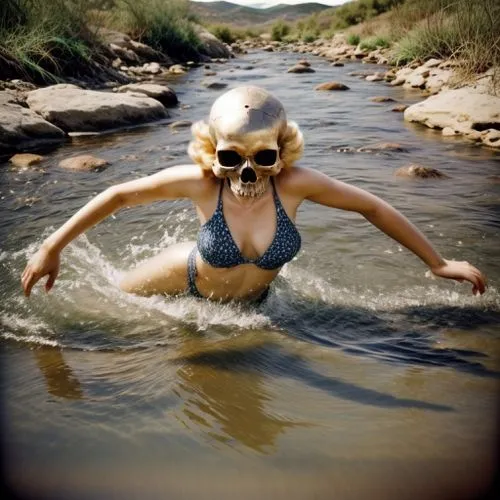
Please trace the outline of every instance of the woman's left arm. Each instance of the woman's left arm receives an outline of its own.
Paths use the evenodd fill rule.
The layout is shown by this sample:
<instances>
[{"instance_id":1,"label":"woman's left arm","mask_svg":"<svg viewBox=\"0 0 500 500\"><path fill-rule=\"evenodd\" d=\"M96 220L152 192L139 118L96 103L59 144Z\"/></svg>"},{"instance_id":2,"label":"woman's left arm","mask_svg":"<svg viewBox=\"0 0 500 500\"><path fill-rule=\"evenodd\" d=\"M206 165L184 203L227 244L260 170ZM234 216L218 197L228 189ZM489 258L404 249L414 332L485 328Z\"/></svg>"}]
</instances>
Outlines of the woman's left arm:
<instances>
[{"instance_id":1,"label":"woman's left arm","mask_svg":"<svg viewBox=\"0 0 500 500\"><path fill-rule=\"evenodd\" d=\"M309 169L294 167L297 175L293 183L304 198L326 206L360 213L372 224L410 250L426 263L434 275L461 281L466 280L473 284L472 293L484 293L486 285L486 279L479 270L467 262L446 260L436 251L427 239L411 222L392 206L376 196L358 188L333 179L319 172Z\"/></svg>"}]
</instances>

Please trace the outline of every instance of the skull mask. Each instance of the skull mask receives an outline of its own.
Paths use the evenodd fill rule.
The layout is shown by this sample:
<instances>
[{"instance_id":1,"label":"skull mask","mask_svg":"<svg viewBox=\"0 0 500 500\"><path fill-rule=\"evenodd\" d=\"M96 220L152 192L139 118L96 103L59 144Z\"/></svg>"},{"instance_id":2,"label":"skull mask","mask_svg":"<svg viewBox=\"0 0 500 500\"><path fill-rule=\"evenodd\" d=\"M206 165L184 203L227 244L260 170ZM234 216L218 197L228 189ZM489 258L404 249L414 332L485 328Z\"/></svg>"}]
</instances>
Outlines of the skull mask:
<instances>
[{"instance_id":1,"label":"skull mask","mask_svg":"<svg viewBox=\"0 0 500 500\"><path fill-rule=\"evenodd\" d=\"M284 108L278 100L259 87L248 86L234 89L224 94L216 100L211 109L209 120L210 134L213 141L216 145L216 157L212 168L216 177L229 179L231 189L236 195L246 197L259 197L265 192L269 183L269 177L278 174L282 167L279 152L279 137L286 130L287 122Z\"/></svg>"}]
</instances>

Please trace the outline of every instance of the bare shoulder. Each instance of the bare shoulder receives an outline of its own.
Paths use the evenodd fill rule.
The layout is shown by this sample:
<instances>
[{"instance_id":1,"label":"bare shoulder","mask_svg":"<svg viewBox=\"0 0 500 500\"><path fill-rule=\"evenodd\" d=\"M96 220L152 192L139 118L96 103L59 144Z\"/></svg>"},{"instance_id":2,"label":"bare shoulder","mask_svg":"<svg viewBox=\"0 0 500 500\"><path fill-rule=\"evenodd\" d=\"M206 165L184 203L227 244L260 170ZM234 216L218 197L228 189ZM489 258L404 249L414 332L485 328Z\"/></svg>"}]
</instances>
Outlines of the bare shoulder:
<instances>
[{"instance_id":1,"label":"bare shoulder","mask_svg":"<svg viewBox=\"0 0 500 500\"><path fill-rule=\"evenodd\" d=\"M115 187L118 193L125 202L129 204L138 204L162 199L189 198L195 201L202 200L213 195L216 184L216 179L212 173L203 169L197 165L187 164L189 165L179 165L167 168L160 171L155 174L121 184Z\"/></svg>"},{"instance_id":2,"label":"bare shoulder","mask_svg":"<svg viewBox=\"0 0 500 500\"><path fill-rule=\"evenodd\" d=\"M322 173L306 167L295 167L283 169L278 176L278 180L280 189L284 194L302 199L306 198L327 182L335 182L331 178Z\"/></svg>"}]
</instances>

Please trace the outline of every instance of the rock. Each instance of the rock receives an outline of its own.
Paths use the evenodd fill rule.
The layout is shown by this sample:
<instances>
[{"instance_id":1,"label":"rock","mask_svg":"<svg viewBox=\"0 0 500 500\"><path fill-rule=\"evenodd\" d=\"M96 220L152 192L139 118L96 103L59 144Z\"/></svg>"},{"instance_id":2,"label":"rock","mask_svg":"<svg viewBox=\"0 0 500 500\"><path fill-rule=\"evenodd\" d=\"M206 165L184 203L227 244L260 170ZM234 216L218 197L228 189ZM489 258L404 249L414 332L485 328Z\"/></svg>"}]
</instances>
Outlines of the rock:
<instances>
[{"instance_id":1,"label":"rock","mask_svg":"<svg viewBox=\"0 0 500 500\"><path fill-rule=\"evenodd\" d=\"M145 44L132 40L130 42L129 48L135 52L138 56L151 62L158 61L164 61L164 55Z\"/></svg>"},{"instance_id":2,"label":"rock","mask_svg":"<svg viewBox=\"0 0 500 500\"><path fill-rule=\"evenodd\" d=\"M396 86L404 84L408 76L414 72L411 68L402 68L402 69L396 72L395 77L391 82L391 86Z\"/></svg>"},{"instance_id":3,"label":"rock","mask_svg":"<svg viewBox=\"0 0 500 500\"><path fill-rule=\"evenodd\" d=\"M176 64L169 67L168 72L174 74L184 74L189 70L180 64Z\"/></svg>"},{"instance_id":4,"label":"rock","mask_svg":"<svg viewBox=\"0 0 500 500\"><path fill-rule=\"evenodd\" d=\"M458 89L443 91L422 101L407 108L404 113L405 121L421 123L427 127L443 129L447 127L465 134L471 130L481 131L489 129L500 129L500 97L479 93L472 89L466 87Z\"/></svg>"},{"instance_id":5,"label":"rock","mask_svg":"<svg viewBox=\"0 0 500 500\"><path fill-rule=\"evenodd\" d=\"M158 101L149 97L138 97L125 93L116 93L85 90L73 85L59 84L29 92L27 100L30 109L38 113L44 118L67 132L80 132L97 131L120 126L145 122L167 117L168 113L165 107Z\"/></svg>"},{"instance_id":6,"label":"rock","mask_svg":"<svg viewBox=\"0 0 500 500\"><path fill-rule=\"evenodd\" d=\"M404 112L408 107L407 105L403 104L399 104L395 106L391 109L391 111L396 112Z\"/></svg>"},{"instance_id":7,"label":"rock","mask_svg":"<svg viewBox=\"0 0 500 500\"><path fill-rule=\"evenodd\" d=\"M9 159L9 162L13 164L15 167L26 168L35 165L39 164L44 158L43 156L35 154L25 153L19 153L21 154L16 154Z\"/></svg>"},{"instance_id":8,"label":"rock","mask_svg":"<svg viewBox=\"0 0 500 500\"><path fill-rule=\"evenodd\" d=\"M443 86L447 85L450 80L454 75L454 73L452 70L438 69L437 68L431 70L430 74L425 83L425 87L428 91L432 93L436 93L441 90Z\"/></svg>"},{"instance_id":9,"label":"rock","mask_svg":"<svg viewBox=\"0 0 500 500\"><path fill-rule=\"evenodd\" d=\"M395 171L395 175L399 177L428 179L426 178L436 178L443 179L450 177L436 169L416 164L411 164L400 168Z\"/></svg>"},{"instance_id":10,"label":"rock","mask_svg":"<svg viewBox=\"0 0 500 500\"><path fill-rule=\"evenodd\" d=\"M407 150L401 145L397 143L388 143L382 142L384 143L378 143L358 148L358 152L368 153L379 152L387 152L385 151L394 152L407 152Z\"/></svg>"},{"instance_id":11,"label":"rock","mask_svg":"<svg viewBox=\"0 0 500 500\"><path fill-rule=\"evenodd\" d=\"M438 66L443 63L443 60L438 59L434 58L429 59L431 60L426 61L423 65L423 67L428 68L434 68Z\"/></svg>"},{"instance_id":12,"label":"rock","mask_svg":"<svg viewBox=\"0 0 500 500\"><path fill-rule=\"evenodd\" d=\"M209 57L214 58L230 58L232 54L228 46L227 46L216 37L200 25L194 25L198 36L200 40L202 45L201 52Z\"/></svg>"},{"instance_id":13,"label":"rock","mask_svg":"<svg viewBox=\"0 0 500 500\"><path fill-rule=\"evenodd\" d=\"M116 91L121 93L125 92L129 92L142 94L152 98L160 102L165 106L170 107L174 106L178 103L178 99L174 91L167 86L156 84L137 83L133 84L130 84L119 87Z\"/></svg>"},{"instance_id":14,"label":"rock","mask_svg":"<svg viewBox=\"0 0 500 500\"><path fill-rule=\"evenodd\" d=\"M177 130L183 128L187 128L192 126L193 122L188 120L179 120L181 121L176 121L168 125L171 130Z\"/></svg>"},{"instance_id":15,"label":"rock","mask_svg":"<svg viewBox=\"0 0 500 500\"><path fill-rule=\"evenodd\" d=\"M203 80L202 85L209 89L216 90L222 89L226 87L227 87L228 84L226 83L214 81L204 81Z\"/></svg>"},{"instance_id":16,"label":"rock","mask_svg":"<svg viewBox=\"0 0 500 500\"><path fill-rule=\"evenodd\" d=\"M339 82L333 81L331 82L327 82L320 84L315 87L315 90L326 91L330 91L337 90L342 91L349 90L349 87Z\"/></svg>"},{"instance_id":17,"label":"rock","mask_svg":"<svg viewBox=\"0 0 500 500\"><path fill-rule=\"evenodd\" d=\"M426 80L430 73L430 69L422 67L418 67L410 74L406 78L406 82L402 85L406 88L424 88L425 86Z\"/></svg>"},{"instance_id":18,"label":"rock","mask_svg":"<svg viewBox=\"0 0 500 500\"><path fill-rule=\"evenodd\" d=\"M218 74L215 71L207 70L204 72L204 76L215 76Z\"/></svg>"},{"instance_id":19,"label":"rock","mask_svg":"<svg viewBox=\"0 0 500 500\"><path fill-rule=\"evenodd\" d=\"M482 140L483 143L488 146L496 148L500 148L500 130L492 129L487 131L487 133L483 135Z\"/></svg>"},{"instance_id":20,"label":"rock","mask_svg":"<svg viewBox=\"0 0 500 500\"><path fill-rule=\"evenodd\" d=\"M445 136L454 136L459 134L459 132L450 127L446 127L442 129L442 135Z\"/></svg>"},{"instance_id":21,"label":"rock","mask_svg":"<svg viewBox=\"0 0 500 500\"><path fill-rule=\"evenodd\" d=\"M86 171L99 170L103 168L109 164L106 160L95 157L91 155L82 155L73 157L63 160L59 163L59 167L70 170L81 171Z\"/></svg>"},{"instance_id":22,"label":"rock","mask_svg":"<svg viewBox=\"0 0 500 500\"><path fill-rule=\"evenodd\" d=\"M369 99L373 102L379 103L390 102L395 102L395 100L389 97L385 96L376 96Z\"/></svg>"},{"instance_id":23,"label":"rock","mask_svg":"<svg viewBox=\"0 0 500 500\"><path fill-rule=\"evenodd\" d=\"M358 45L355 50L354 53L355 58L360 59L361 59L367 56L368 54L368 52L360 47L360 45Z\"/></svg>"},{"instance_id":24,"label":"rock","mask_svg":"<svg viewBox=\"0 0 500 500\"><path fill-rule=\"evenodd\" d=\"M263 46L262 50L268 52L274 52L274 47L272 45L268 45L264 47Z\"/></svg>"},{"instance_id":25,"label":"rock","mask_svg":"<svg viewBox=\"0 0 500 500\"><path fill-rule=\"evenodd\" d=\"M337 61L331 63L331 66L336 67L343 67L344 65L344 63Z\"/></svg>"},{"instance_id":26,"label":"rock","mask_svg":"<svg viewBox=\"0 0 500 500\"><path fill-rule=\"evenodd\" d=\"M288 69L287 73L314 73L315 71L314 69L309 66L302 65L300 64L296 64L296 65Z\"/></svg>"},{"instance_id":27,"label":"rock","mask_svg":"<svg viewBox=\"0 0 500 500\"><path fill-rule=\"evenodd\" d=\"M297 64L298 64L309 67L311 66L311 64L308 60L304 59L302 59L297 62Z\"/></svg>"},{"instance_id":28,"label":"rock","mask_svg":"<svg viewBox=\"0 0 500 500\"><path fill-rule=\"evenodd\" d=\"M145 63L142 67L142 72L144 73L153 74L157 74L161 73L161 67L159 63L157 62L151 62L149 63Z\"/></svg>"},{"instance_id":29,"label":"rock","mask_svg":"<svg viewBox=\"0 0 500 500\"><path fill-rule=\"evenodd\" d=\"M0 152L3 153L27 150L25 149L45 143L55 143L64 141L66 136L63 130L50 123L31 110L19 105L16 96L7 91L0 91Z\"/></svg>"},{"instance_id":30,"label":"rock","mask_svg":"<svg viewBox=\"0 0 500 500\"><path fill-rule=\"evenodd\" d=\"M380 73L376 73L374 74L369 75L365 78L367 82L368 81L375 82L377 81L381 81L384 80L384 74Z\"/></svg>"},{"instance_id":31,"label":"rock","mask_svg":"<svg viewBox=\"0 0 500 500\"><path fill-rule=\"evenodd\" d=\"M356 76L360 77L365 78L368 76L373 75L373 71L365 70L361 70L363 71L353 71L348 73L348 76Z\"/></svg>"}]
</instances>

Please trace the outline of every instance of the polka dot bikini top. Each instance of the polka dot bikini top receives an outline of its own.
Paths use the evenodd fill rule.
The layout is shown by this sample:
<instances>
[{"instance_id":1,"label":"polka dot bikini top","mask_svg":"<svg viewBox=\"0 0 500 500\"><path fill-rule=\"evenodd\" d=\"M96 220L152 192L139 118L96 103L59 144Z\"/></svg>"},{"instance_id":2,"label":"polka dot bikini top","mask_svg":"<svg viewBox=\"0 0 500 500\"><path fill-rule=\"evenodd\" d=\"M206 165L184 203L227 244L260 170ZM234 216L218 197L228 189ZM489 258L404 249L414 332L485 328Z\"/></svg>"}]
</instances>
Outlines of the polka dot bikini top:
<instances>
[{"instance_id":1,"label":"polka dot bikini top","mask_svg":"<svg viewBox=\"0 0 500 500\"><path fill-rule=\"evenodd\" d=\"M255 259L248 259L242 255L231 234L223 214L222 193L224 181L221 182L217 207L213 215L201 228L198 236L197 245L199 253L204 261L216 268L228 268L242 264L251 263L262 269L270 270L280 268L297 254L301 246L301 237L295 226L286 213L277 194L274 180L271 176L274 202L276 210L277 222L276 232L273 241L263 255Z\"/></svg>"}]
</instances>

